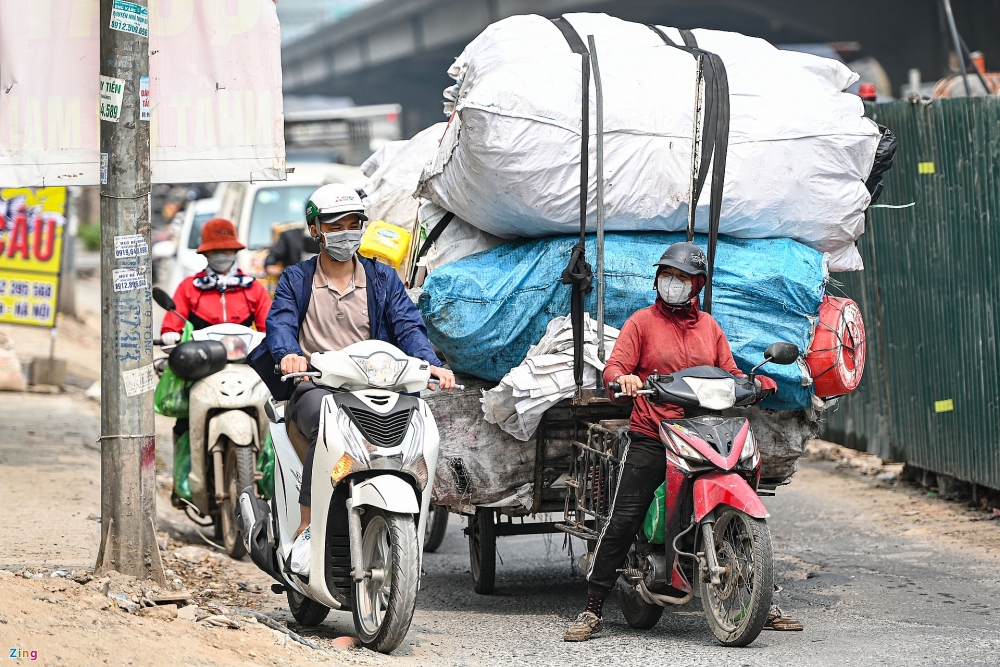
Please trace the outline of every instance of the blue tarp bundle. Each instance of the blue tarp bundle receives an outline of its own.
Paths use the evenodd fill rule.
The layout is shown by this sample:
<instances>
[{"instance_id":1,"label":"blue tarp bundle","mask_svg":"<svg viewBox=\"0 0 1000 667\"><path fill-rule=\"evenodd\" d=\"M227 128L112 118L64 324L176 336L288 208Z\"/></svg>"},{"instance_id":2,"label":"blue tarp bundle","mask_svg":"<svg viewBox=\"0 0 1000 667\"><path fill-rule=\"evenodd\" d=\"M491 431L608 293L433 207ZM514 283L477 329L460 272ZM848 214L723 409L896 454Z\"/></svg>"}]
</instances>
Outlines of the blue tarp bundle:
<instances>
[{"instance_id":1,"label":"blue tarp bundle","mask_svg":"<svg viewBox=\"0 0 1000 667\"><path fill-rule=\"evenodd\" d=\"M452 369L496 382L523 360L530 346L541 338L550 319L569 314L571 289L559 280L578 237L558 237L512 242L439 267L425 281L419 303L432 342L445 353ZM791 239L741 239L720 236L717 248L712 311L730 341L736 363L745 373L762 360L763 351L774 341L790 341L807 350L824 291L826 272L823 254ZM605 322L619 329L632 313L653 303L653 264L670 244L685 240L682 233L607 233L605 239ZM764 408L795 410L811 406L811 397L798 366L769 365L764 372L777 380L780 393L764 402ZM587 258L593 264L596 260L596 241L592 234L587 239ZM596 316L596 288L585 300L590 316ZM706 239L700 235L695 242L704 248Z\"/></svg>"}]
</instances>

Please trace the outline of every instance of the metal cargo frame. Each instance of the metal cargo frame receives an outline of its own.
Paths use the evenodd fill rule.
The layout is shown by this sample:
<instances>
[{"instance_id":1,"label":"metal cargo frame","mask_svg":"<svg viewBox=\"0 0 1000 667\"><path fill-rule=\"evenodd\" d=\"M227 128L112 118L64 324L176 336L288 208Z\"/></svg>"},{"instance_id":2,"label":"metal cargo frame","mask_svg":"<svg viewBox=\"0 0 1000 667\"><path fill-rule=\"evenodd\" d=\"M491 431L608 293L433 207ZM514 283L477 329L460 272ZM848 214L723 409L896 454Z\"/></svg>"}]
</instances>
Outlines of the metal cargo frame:
<instances>
[{"instance_id":1,"label":"metal cargo frame","mask_svg":"<svg viewBox=\"0 0 1000 667\"><path fill-rule=\"evenodd\" d=\"M827 439L969 482L1000 489L1000 303L1000 276L994 263L1000 260L1000 100L995 96L867 105L867 115L896 133L899 143L895 164L885 175L885 191L879 203L898 205L916 202L912 208L872 208L867 232L857 242L866 266L863 272L833 274L844 292L861 305L867 330L867 363L861 387L827 414L823 434Z\"/></svg>"}]
</instances>

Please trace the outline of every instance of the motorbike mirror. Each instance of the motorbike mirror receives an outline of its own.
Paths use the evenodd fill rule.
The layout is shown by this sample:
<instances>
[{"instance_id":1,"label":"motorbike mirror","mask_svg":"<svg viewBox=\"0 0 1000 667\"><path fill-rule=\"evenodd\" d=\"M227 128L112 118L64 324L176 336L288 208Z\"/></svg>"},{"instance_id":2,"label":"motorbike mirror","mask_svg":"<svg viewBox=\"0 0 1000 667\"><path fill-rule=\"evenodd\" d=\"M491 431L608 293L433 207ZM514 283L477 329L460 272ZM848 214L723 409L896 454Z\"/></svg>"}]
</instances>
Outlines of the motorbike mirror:
<instances>
[{"instance_id":1,"label":"motorbike mirror","mask_svg":"<svg viewBox=\"0 0 1000 667\"><path fill-rule=\"evenodd\" d=\"M765 350L764 355L765 360L781 365L789 365L795 363L799 356L800 352L798 347L794 343L784 342L776 342L771 345Z\"/></svg>"},{"instance_id":2,"label":"motorbike mirror","mask_svg":"<svg viewBox=\"0 0 1000 667\"><path fill-rule=\"evenodd\" d=\"M171 296L162 289L158 287L153 287L152 292L152 297L155 302L167 311L172 311L176 310L176 306Z\"/></svg>"}]
</instances>

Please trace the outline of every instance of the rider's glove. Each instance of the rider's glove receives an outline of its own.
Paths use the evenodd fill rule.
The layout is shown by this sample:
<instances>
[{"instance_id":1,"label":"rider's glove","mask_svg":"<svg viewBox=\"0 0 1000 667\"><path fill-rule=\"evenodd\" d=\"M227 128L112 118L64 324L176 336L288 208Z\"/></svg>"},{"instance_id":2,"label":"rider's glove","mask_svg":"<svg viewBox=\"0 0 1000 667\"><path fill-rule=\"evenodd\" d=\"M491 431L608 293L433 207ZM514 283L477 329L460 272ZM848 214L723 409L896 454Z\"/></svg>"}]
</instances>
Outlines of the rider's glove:
<instances>
[{"instance_id":1,"label":"rider's glove","mask_svg":"<svg viewBox=\"0 0 1000 667\"><path fill-rule=\"evenodd\" d=\"M163 345L174 345L181 339L181 334L177 332L166 332L161 335L161 338Z\"/></svg>"},{"instance_id":2,"label":"rider's glove","mask_svg":"<svg viewBox=\"0 0 1000 667\"><path fill-rule=\"evenodd\" d=\"M768 395L777 393L777 383L772 379L763 375L756 375L755 381L760 392Z\"/></svg>"}]
</instances>

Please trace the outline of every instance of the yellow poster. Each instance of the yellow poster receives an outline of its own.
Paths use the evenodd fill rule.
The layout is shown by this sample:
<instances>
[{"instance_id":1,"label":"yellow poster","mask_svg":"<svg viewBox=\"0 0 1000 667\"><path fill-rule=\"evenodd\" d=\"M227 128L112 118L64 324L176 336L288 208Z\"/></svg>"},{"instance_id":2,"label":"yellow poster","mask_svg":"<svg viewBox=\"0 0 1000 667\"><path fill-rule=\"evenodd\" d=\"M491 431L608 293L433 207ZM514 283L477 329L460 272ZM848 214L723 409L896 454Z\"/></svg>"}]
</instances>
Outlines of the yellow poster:
<instances>
[{"instance_id":1,"label":"yellow poster","mask_svg":"<svg viewBox=\"0 0 1000 667\"><path fill-rule=\"evenodd\" d=\"M66 187L22 188L0 189L0 322L45 327L54 327L57 307L59 280L65 223Z\"/></svg>"}]
</instances>

